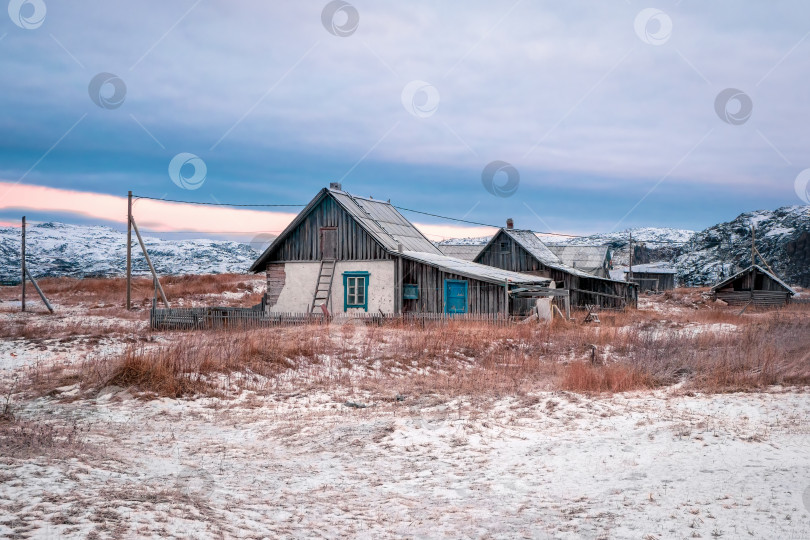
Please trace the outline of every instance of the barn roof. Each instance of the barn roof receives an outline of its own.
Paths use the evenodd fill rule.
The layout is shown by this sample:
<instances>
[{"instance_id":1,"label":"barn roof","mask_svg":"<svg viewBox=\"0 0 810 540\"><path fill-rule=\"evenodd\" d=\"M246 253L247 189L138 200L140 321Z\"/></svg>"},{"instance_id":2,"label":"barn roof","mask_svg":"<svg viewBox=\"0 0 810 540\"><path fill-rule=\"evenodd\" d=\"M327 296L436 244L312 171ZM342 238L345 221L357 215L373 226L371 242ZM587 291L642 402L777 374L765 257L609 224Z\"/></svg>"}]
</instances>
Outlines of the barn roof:
<instances>
[{"instance_id":1,"label":"barn roof","mask_svg":"<svg viewBox=\"0 0 810 540\"><path fill-rule=\"evenodd\" d=\"M466 244L441 244L437 247L444 255L470 261L473 261L482 250L484 246L480 244L476 245Z\"/></svg>"},{"instance_id":2,"label":"barn roof","mask_svg":"<svg viewBox=\"0 0 810 540\"><path fill-rule=\"evenodd\" d=\"M610 247L606 245L594 246L582 246L562 244L546 244L549 250L556 255L563 264L591 272L604 268L609 252Z\"/></svg>"},{"instance_id":3,"label":"barn roof","mask_svg":"<svg viewBox=\"0 0 810 540\"><path fill-rule=\"evenodd\" d=\"M509 271L498 268L448 256L422 252L405 251L401 253L403 257L436 267L446 272L461 275L482 281L498 284L503 284L508 280L513 283L529 283L547 287L552 281L548 278Z\"/></svg>"},{"instance_id":4,"label":"barn roof","mask_svg":"<svg viewBox=\"0 0 810 540\"><path fill-rule=\"evenodd\" d=\"M792 295L798 294L793 289L780 279L770 272L758 265L752 265L745 269L719 283L715 285L711 288L712 291L716 291L724 287L743 275L751 271L755 268L760 272L766 275L775 281L785 289Z\"/></svg>"},{"instance_id":5,"label":"barn roof","mask_svg":"<svg viewBox=\"0 0 810 540\"><path fill-rule=\"evenodd\" d=\"M250 272L261 271L273 252L283 241L316 207L326 197L332 197L336 203L355 219L361 227L387 250L392 253L398 251L398 244L402 244L404 250L423 251L436 254L441 254L437 247L420 232L388 202L374 199L355 196L341 190L324 187L292 221L251 266Z\"/></svg>"}]
</instances>

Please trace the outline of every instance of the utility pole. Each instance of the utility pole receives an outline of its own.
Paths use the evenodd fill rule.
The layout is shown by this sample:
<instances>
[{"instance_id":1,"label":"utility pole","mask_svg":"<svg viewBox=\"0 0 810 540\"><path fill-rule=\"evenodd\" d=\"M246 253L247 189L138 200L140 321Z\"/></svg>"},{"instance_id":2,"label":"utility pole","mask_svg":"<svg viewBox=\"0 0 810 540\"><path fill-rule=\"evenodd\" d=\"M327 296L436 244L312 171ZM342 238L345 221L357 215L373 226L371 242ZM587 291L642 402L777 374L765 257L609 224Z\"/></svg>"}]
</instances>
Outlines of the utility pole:
<instances>
[{"instance_id":1,"label":"utility pole","mask_svg":"<svg viewBox=\"0 0 810 540\"><path fill-rule=\"evenodd\" d=\"M22 288L21 301L21 309L24 313L26 309L26 217L22 216L21 237L21 284Z\"/></svg>"},{"instance_id":2,"label":"utility pole","mask_svg":"<svg viewBox=\"0 0 810 540\"><path fill-rule=\"evenodd\" d=\"M126 262L126 309L131 310L131 257L132 235L132 191L128 191L128 206L127 229L127 239Z\"/></svg>"},{"instance_id":3,"label":"utility pole","mask_svg":"<svg viewBox=\"0 0 810 540\"><path fill-rule=\"evenodd\" d=\"M753 224L751 224L751 232L752 236L751 245L751 265L753 266L756 264L755 255L756 250L755 245L755 229Z\"/></svg>"},{"instance_id":4,"label":"utility pole","mask_svg":"<svg viewBox=\"0 0 810 540\"><path fill-rule=\"evenodd\" d=\"M633 276L632 272L633 262L633 246L632 231L629 234L629 263L628 282L632 282Z\"/></svg>"}]
</instances>

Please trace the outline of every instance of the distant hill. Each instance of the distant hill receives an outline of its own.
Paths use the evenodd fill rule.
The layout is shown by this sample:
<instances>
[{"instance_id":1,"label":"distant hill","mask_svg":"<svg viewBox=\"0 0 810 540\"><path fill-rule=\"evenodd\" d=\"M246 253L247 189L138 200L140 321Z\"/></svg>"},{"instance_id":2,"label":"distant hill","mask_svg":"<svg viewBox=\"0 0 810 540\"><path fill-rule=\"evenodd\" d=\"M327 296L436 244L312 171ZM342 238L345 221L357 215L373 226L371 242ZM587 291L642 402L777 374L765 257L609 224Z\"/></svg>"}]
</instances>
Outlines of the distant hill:
<instances>
[{"instance_id":1,"label":"distant hill","mask_svg":"<svg viewBox=\"0 0 810 540\"><path fill-rule=\"evenodd\" d=\"M549 243L581 245L610 245L614 251L614 267L626 265L629 259L629 237L632 232L634 246L634 262L638 264L668 260L676 269L681 283L687 285L710 285L750 264L751 242L750 223L756 224L756 245L766 263L782 278L791 284L810 287L810 206L790 206L771 211L745 212L732 221L715 225L699 232L680 229L644 227L580 238L545 240ZM124 275L125 270L126 234L107 227L70 225L58 223L41 223L28 226L28 262L35 277L67 276L72 277ZM253 246L231 241L201 239L195 240L167 240L145 237L145 241L159 274L236 273L246 272L270 239L263 237L264 245ZM19 281L19 228L0 228L0 283L15 283ZM133 245L133 273L146 276L149 272L139 247ZM446 245L485 245L489 236L443 240Z\"/></svg>"},{"instance_id":2,"label":"distant hill","mask_svg":"<svg viewBox=\"0 0 810 540\"><path fill-rule=\"evenodd\" d=\"M31 273L36 277L64 277L120 276L125 274L126 260L126 234L107 227L70 225L59 223L30 224L27 228L27 260ZM149 237L143 238L158 274L245 273L259 253L247 244L230 241L200 239L196 240L165 240ZM19 281L20 267L20 228L0 228L0 283L15 283ZM133 273L137 275L149 274L148 267L133 234Z\"/></svg>"}]
</instances>

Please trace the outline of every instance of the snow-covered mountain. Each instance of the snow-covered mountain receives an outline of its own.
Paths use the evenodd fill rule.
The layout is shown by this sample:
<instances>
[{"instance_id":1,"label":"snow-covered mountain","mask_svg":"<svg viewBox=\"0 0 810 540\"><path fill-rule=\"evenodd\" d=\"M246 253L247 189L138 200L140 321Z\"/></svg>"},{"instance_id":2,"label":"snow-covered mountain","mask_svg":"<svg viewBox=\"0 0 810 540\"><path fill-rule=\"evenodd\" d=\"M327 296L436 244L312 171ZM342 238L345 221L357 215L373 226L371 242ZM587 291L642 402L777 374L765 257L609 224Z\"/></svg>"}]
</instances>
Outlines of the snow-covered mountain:
<instances>
[{"instance_id":1,"label":"snow-covered mountain","mask_svg":"<svg viewBox=\"0 0 810 540\"><path fill-rule=\"evenodd\" d=\"M628 245L631 235L634 243L644 243L651 247L656 247L670 245L674 243L684 243L689 241L695 233L695 231L683 229L647 227L626 229L622 231L607 233L600 233L585 237L571 238L562 237L549 241L549 243L573 245L602 245L609 244L618 247Z\"/></svg>"},{"instance_id":2,"label":"snow-covered mountain","mask_svg":"<svg viewBox=\"0 0 810 540\"><path fill-rule=\"evenodd\" d=\"M124 276L126 264L126 233L100 226L82 226L57 223L29 224L26 230L27 262L30 271L34 277L68 276L73 277L104 276ZM230 241L200 239L194 240L165 240L149 237L143 237L150 257L159 274L232 273L246 272L258 255L249 245ZM20 228L0 228L0 283L15 283L19 281L20 269ZM149 275L149 270L133 233L133 273L137 275Z\"/></svg>"},{"instance_id":3,"label":"snow-covered mountain","mask_svg":"<svg viewBox=\"0 0 810 540\"><path fill-rule=\"evenodd\" d=\"M723 277L729 276L751 264L751 225L755 225L755 246L761 256L757 256L757 263L764 267L769 267L781 278L789 283L806 287L810 287L810 206L790 206L771 211L759 211L744 213L732 221L716 225L696 234L692 243L682 247L673 260L681 283L687 285L698 285L713 284Z\"/></svg>"},{"instance_id":4,"label":"snow-covered mountain","mask_svg":"<svg viewBox=\"0 0 810 540\"><path fill-rule=\"evenodd\" d=\"M491 237L487 236L483 236L481 237L466 237L464 238L446 239L436 243L439 245L480 245L482 246L488 243Z\"/></svg>"},{"instance_id":5,"label":"snow-covered mountain","mask_svg":"<svg viewBox=\"0 0 810 540\"><path fill-rule=\"evenodd\" d=\"M633 260L636 265L664 261L668 262L677 269L679 282L684 285L711 285L751 264L751 223L755 226L756 246L760 254L756 261L763 266L770 266L777 275L789 283L810 288L810 206L788 206L771 211L765 210L743 213L732 221L715 225L699 232L682 229L646 227L576 238L543 236L543 241L550 244L587 245L610 245L613 250L613 266L618 269L626 267L629 261L629 241L631 233L633 240ZM487 243L489 237L446 240L441 244L454 244L473 245Z\"/></svg>"}]
</instances>

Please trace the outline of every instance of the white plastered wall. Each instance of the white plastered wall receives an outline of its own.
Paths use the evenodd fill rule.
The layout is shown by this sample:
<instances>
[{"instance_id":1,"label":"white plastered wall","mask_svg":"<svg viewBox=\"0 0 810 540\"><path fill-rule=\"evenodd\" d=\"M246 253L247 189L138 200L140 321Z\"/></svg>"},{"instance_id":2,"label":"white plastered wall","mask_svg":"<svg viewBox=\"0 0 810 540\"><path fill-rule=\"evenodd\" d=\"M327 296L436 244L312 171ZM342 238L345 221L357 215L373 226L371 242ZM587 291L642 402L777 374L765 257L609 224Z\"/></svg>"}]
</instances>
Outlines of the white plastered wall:
<instances>
[{"instance_id":1,"label":"white plastered wall","mask_svg":"<svg viewBox=\"0 0 810 540\"><path fill-rule=\"evenodd\" d=\"M368 300L368 313L379 313L380 309L385 313L394 313L395 281L395 261L339 261L336 266L329 309L332 314L340 314L344 312L344 300L343 273L349 271L362 271L369 272ZM320 261L285 263L285 283L276 304L269 308L271 312L282 312L305 313L309 311L316 287L320 268ZM349 308L346 313L357 312L364 313L363 308Z\"/></svg>"}]
</instances>

